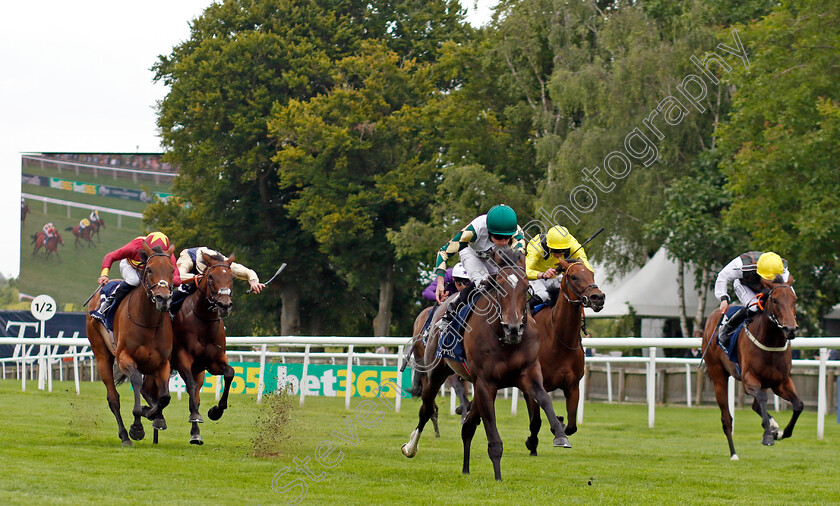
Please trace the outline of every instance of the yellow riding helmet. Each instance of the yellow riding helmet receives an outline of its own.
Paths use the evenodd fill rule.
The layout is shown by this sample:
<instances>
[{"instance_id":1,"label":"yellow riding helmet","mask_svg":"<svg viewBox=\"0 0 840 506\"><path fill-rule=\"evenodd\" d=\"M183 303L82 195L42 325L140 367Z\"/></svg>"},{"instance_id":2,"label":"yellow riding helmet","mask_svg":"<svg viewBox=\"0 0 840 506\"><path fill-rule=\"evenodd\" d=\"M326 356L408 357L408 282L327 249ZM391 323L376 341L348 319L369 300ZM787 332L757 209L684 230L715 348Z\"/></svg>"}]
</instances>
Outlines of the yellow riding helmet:
<instances>
[{"instance_id":1,"label":"yellow riding helmet","mask_svg":"<svg viewBox=\"0 0 840 506\"><path fill-rule=\"evenodd\" d=\"M783 261L779 255L773 252L764 252L759 258L757 262L757 273L764 279L770 280L783 273L784 269Z\"/></svg>"},{"instance_id":2,"label":"yellow riding helmet","mask_svg":"<svg viewBox=\"0 0 840 506\"><path fill-rule=\"evenodd\" d=\"M547 245L551 250L570 249L573 243L573 237L565 227L559 226L553 226L548 232L546 238Z\"/></svg>"}]
</instances>

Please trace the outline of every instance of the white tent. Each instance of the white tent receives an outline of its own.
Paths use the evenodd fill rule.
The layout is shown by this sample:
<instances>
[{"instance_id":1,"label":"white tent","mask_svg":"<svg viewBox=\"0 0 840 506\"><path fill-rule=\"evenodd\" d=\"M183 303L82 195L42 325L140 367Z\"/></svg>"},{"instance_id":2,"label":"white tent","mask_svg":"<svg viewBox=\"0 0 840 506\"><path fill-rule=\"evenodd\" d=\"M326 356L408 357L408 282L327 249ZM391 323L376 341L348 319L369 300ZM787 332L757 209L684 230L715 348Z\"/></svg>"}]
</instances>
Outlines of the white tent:
<instances>
[{"instance_id":1,"label":"white tent","mask_svg":"<svg viewBox=\"0 0 840 506\"><path fill-rule=\"evenodd\" d=\"M606 297L606 302L603 310L596 313L587 308L586 317L619 317L629 314L630 305L638 316L656 318L679 318L679 305L677 277L678 267L677 262L668 258L664 246L640 269L636 269L613 283L599 284ZM694 288L695 278L693 268L686 268L684 284L687 316L691 318L696 312L698 305L698 299ZM710 288L706 298L705 317L719 304ZM596 269L596 283L599 277Z\"/></svg>"}]
</instances>

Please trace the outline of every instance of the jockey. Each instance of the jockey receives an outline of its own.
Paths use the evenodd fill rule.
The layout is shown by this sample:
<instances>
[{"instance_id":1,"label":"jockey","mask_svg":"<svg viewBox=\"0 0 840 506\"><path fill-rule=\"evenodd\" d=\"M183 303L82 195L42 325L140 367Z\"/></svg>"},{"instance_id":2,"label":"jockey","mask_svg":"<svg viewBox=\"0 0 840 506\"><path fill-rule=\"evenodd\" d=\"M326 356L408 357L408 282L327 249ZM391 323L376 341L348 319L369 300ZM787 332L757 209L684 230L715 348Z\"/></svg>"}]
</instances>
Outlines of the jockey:
<instances>
[{"instance_id":1,"label":"jockey","mask_svg":"<svg viewBox=\"0 0 840 506\"><path fill-rule=\"evenodd\" d=\"M549 289L554 288L559 289L562 272L557 271L559 260L569 258L582 260L584 264L590 271L595 272L588 260L585 252L578 242L566 228L561 226L553 226L547 233L536 236L527 244L526 271L533 293L531 301L532 307L541 303L549 303Z\"/></svg>"},{"instance_id":2,"label":"jockey","mask_svg":"<svg viewBox=\"0 0 840 506\"><path fill-rule=\"evenodd\" d=\"M179 289L189 294L195 290L195 283L183 283L204 273L208 265L206 265L203 258L203 254L220 259L220 261L226 261L229 259L211 248L203 247L195 247L182 250L177 261L177 266L182 283ZM256 272L240 264L233 262L230 267L233 274L236 278L248 281L253 292L260 293L265 285L259 282L259 278Z\"/></svg>"},{"instance_id":3,"label":"jockey","mask_svg":"<svg viewBox=\"0 0 840 506\"><path fill-rule=\"evenodd\" d=\"M82 231L91 225L91 221L88 220L88 218L83 218L81 221L80 219L78 231L81 236Z\"/></svg>"},{"instance_id":4,"label":"jockey","mask_svg":"<svg viewBox=\"0 0 840 506\"><path fill-rule=\"evenodd\" d=\"M49 239L56 236L56 230L52 222L47 222L42 229L44 236L43 245L46 246Z\"/></svg>"},{"instance_id":5,"label":"jockey","mask_svg":"<svg viewBox=\"0 0 840 506\"><path fill-rule=\"evenodd\" d=\"M90 214L88 218L90 223L94 223L99 222L99 219L98 210L94 209Z\"/></svg>"},{"instance_id":6,"label":"jockey","mask_svg":"<svg viewBox=\"0 0 840 506\"><path fill-rule=\"evenodd\" d=\"M774 252L749 251L735 258L720 271L715 282L715 297L721 301L720 308L721 314L725 315L730 299L727 293L728 285L732 281L735 294L743 305L724 325L719 332L718 338L722 346L727 346L729 332L743 322L749 313L751 316L759 312L759 300L756 294L764 291L761 279L772 280L781 275L782 281L787 281L790 275L787 266L787 262Z\"/></svg>"},{"instance_id":7,"label":"jockey","mask_svg":"<svg viewBox=\"0 0 840 506\"><path fill-rule=\"evenodd\" d=\"M91 316L104 324L106 312L112 307L116 307L121 300L141 282L141 270L142 265L140 253L144 239L150 248L159 247L163 253L170 248L170 242L167 236L160 232L153 232L145 236L137 237L122 247L105 255L102 264L101 274L97 281L102 286L109 281L109 271L113 262L120 261L120 270L123 280L113 293L103 301L98 309L90 312ZM174 269L173 281L176 286L181 282L174 255L170 254L171 262Z\"/></svg>"},{"instance_id":8,"label":"jockey","mask_svg":"<svg viewBox=\"0 0 840 506\"><path fill-rule=\"evenodd\" d=\"M501 204L492 207L487 214L481 215L474 219L439 250L436 263L437 284L435 292L437 302L443 303L447 293L444 285L447 259L454 253L459 253L464 268L470 281L452 302L438 324L441 329L447 326L455 317L460 307L466 304L476 287L498 271L497 267L489 257L490 251L495 247L509 246L524 253L526 243L522 229L518 226L516 212L508 206Z\"/></svg>"},{"instance_id":9,"label":"jockey","mask_svg":"<svg viewBox=\"0 0 840 506\"><path fill-rule=\"evenodd\" d=\"M445 297L452 293L459 292L464 288L469 281L469 278L464 268L462 263L458 262L453 268L446 269L444 279ZM422 293L424 299L437 302L436 294L437 280L430 283Z\"/></svg>"}]
</instances>

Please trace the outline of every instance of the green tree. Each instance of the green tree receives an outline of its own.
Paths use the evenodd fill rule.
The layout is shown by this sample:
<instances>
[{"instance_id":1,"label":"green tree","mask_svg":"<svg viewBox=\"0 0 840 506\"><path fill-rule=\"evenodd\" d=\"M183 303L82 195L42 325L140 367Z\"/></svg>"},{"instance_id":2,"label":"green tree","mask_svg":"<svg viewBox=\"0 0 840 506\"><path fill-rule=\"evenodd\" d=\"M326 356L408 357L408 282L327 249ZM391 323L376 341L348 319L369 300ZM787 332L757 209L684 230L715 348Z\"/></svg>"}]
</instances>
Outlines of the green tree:
<instances>
[{"instance_id":1,"label":"green tree","mask_svg":"<svg viewBox=\"0 0 840 506\"><path fill-rule=\"evenodd\" d=\"M836 164L840 156L840 105L838 53L840 46L840 4L805 0L800 2L783 2L764 18L745 27L744 39L749 46L750 69L740 68L728 78L737 85L730 121L720 127L719 132L724 169L729 178L728 189L735 199L724 219L747 230L750 248L776 251L788 260L796 283L800 310L808 315L808 332L817 332L822 317L840 297L840 268L837 251L840 247L840 218L836 212L840 203L840 172Z\"/></svg>"}]
</instances>

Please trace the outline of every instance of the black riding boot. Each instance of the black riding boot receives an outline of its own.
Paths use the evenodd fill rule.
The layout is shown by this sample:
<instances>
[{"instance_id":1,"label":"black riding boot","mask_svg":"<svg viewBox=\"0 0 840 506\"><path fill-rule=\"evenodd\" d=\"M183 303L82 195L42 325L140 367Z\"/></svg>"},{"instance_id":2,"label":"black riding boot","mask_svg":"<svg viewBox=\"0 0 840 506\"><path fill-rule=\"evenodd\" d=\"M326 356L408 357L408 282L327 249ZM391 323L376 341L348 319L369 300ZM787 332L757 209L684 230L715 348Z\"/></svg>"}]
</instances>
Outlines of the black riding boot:
<instances>
[{"instance_id":1,"label":"black riding boot","mask_svg":"<svg viewBox=\"0 0 840 506\"><path fill-rule=\"evenodd\" d=\"M134 286L124 281L122 281L111 295L105 299L97 310L91 311L91 316L104 324L107 313L111 308L116 307L123 298L135 288Z\"/></svg>"},{"instance_id":2,"label":"black riding boot","mask_svg":"<svg viewBox=\"0 0 840 506\"><path fill-rule=\"evenodd\" d=\"M730 332L744 321L748 313L748 307L744 306L735 313L729 319L720 330L718 337L720 343L725 349L728 345Z\"/></svg>"},{"instance_id":3,"label":"black riding boot","mask_svg":"<svg viewBox=\"0 0 840 506\"><path fill-rule=\"evenodd\" d=\"M536 307L539 305L545 303L540 298L536 296L532 296L528 301L528 305L530 312L532 316L535 316L536 312Z\"/></svg>"}]
</instances>

